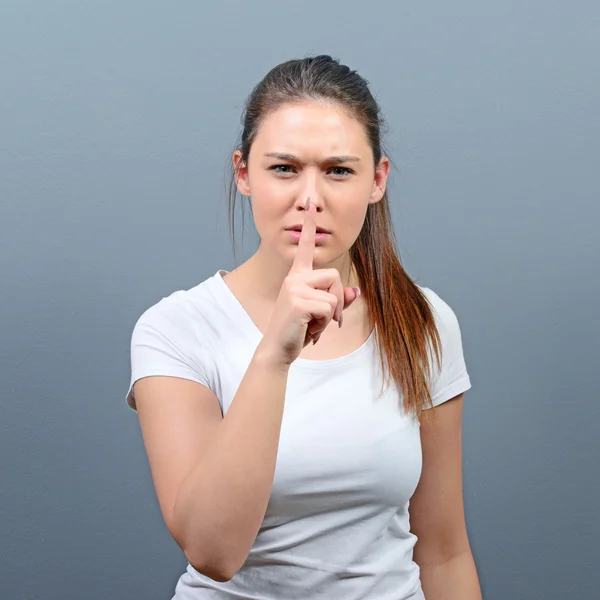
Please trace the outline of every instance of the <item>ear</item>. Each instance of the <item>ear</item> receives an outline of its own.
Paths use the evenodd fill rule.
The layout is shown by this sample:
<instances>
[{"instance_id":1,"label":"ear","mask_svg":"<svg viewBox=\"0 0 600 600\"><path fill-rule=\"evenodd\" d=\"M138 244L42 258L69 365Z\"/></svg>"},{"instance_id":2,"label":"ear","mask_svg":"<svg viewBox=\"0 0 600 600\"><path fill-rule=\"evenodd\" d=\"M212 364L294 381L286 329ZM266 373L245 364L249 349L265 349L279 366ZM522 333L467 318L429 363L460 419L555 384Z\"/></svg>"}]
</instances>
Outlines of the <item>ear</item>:
<instances>
[{"instance_id":1,"label":"ear","mask_svg":"<svg viewBox=\"0 0 600 600\"><path fill-rule=\"evenodd\" d=\"M375 175L372 192L369 202L371 204L375 204L381 200L386 190L387 180L389 174L390 164L388 157L382 157L378 165L375 170Z\"/></svg>"},{"instance_id":2,"label":"ear","mask_svg":"<svg viewBox=\"0 0 600 600\"><path fill-rule=\"evenodd\" d=\"M232 159L235 175L235 181L238 190L242 196L250 197L250 190L247 165L242 160L242 154L241 150L236 150L233 154Z\"/></svg>"}]
</instances>

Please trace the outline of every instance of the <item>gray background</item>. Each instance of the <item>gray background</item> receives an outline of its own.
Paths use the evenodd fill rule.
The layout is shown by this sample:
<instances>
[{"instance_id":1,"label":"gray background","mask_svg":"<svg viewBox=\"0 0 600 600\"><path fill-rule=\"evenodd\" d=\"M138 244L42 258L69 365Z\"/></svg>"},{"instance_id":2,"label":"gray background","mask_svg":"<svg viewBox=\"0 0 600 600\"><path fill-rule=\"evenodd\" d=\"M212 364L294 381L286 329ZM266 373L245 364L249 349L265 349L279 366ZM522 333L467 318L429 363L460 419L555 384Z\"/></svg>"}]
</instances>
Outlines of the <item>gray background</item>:
<instances>
[{"instance_id":1,"label":"gray background","mask_svg":"<svg viewBox=\"0 0 600 600\"><path fill-rule=\"evenodd\" d=\"M598 598L599 522L599 306L600 5L592 0L571 3L551 1L322 2L78 1L21 0L0 5L0 264L1 270L0 597L10 599L169 599L186 560L161 520L136 415L123 400L129 381L129 342L134 323L143 310L176 289L192 287L219 269L234 267L226 220L224 182L244 100L254 84L277 62L314 53L333 54L368 78L389 122L388 147L396 166L390 186L396 232L404 265L417 281L437 291L458 313L473 388L466 396L464 423L464 471L467 524L486 600ZM238 263L255 249L250 213Z\"/></svg>"}]
</instances>

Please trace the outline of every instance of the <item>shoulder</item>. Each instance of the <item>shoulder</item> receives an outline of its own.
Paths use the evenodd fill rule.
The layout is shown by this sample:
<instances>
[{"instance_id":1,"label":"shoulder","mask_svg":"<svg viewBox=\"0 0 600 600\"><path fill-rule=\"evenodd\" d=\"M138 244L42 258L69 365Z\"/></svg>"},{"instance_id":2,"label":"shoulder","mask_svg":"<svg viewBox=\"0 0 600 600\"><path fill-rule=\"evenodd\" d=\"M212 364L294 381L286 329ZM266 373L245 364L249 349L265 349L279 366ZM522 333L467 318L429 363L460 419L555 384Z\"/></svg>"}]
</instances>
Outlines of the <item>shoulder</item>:
<instances>
[{"instance_id":1,"label":"shoulder","mask_svg":"<svg viewBox=\"0 0 600 600\"><path fill-rule=\"evenodd\" d=\"M130 386L126 397L129 405L135 409L135 400L133 390L134 383L141 378L156 375L178 377L198 382L215 391L216 387L216 379L213 360L216 337L214 332L218 333L221 321L217 318L219 305L218 299L212 291L211 277L192 288L177 290L150 305L137 320L133 329L130 346L131 370Z\"/></svg>"},{"instance_id":2,"label":"shoulder","mask_svg":"<svg viewBox=\"0 0 600 600\"><path fill-rule=\"evenodd\" d=\"M186 353L214 345L219 338L227 317L222 300L219 296L219 288L214 275L191 288L176 290L154 302L142 312L135 323L132 334L132 345L143 346L166 347Z\"/></svg>"},{"instance_id":3,"label":"shoulder","mask_svg":"<svg viewBox=\"0 0 600 600\"><path fill-rule=\"evenodd\" d=\"M427 300L431 308L432 308L438 329L449 330L459 328L457 315L451 306L436 292L430 288L418 285L419 288Z\"/></svg>"}]
</instances>

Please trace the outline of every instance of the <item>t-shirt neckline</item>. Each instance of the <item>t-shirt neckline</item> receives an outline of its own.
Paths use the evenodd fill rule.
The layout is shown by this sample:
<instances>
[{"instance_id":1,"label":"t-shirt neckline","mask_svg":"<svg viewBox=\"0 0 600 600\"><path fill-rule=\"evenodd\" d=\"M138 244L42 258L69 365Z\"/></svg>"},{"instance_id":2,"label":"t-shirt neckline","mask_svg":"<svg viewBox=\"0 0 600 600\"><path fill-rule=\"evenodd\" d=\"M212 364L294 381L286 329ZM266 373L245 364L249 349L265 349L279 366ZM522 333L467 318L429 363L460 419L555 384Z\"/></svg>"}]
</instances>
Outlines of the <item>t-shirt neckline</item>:
<instances>
[{"instance_id":1,"label":"t-shirt neckline","mask_svg":"<svg viewBox=\"0 0 600 600\"><path fill-rule=\"evenodd\" d=\"M307 359L299 357L292 363L292 367L297 367L302 369L317 370L324 370L340 366L357 359L369 350L374 342L375 334L375 330L373 329L367 339L357 349L346 355L330 359L319 360ZM223 279L223 275L230 272L220 268L215 274L214 279L222 290L231 310L235 311L236 316L246 324L257 344L262 340L263 335L237 297Z\"/></svg>"}]
</instances>

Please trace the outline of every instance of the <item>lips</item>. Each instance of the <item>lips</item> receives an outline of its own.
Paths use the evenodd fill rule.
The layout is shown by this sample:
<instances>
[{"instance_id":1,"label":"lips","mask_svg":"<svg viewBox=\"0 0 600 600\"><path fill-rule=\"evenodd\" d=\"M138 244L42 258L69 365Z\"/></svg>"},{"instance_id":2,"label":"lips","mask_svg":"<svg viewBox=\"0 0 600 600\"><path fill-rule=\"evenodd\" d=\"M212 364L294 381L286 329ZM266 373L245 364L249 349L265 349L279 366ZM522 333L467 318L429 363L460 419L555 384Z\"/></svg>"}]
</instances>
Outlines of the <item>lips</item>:
<instances>
[{"instance_id":1,"label":"lips","mask_svg":"<svg viewBox=\"0 0 600 600\"><path fill-rule=\"evenodd\" d=\"M302 225L298 225L288 228L288 230L289 230L301 232L302 230ZM331 232L321 227L317 227L316 229L316 233L325 233L327 234Z\"/></svg>"}]
</instances>

